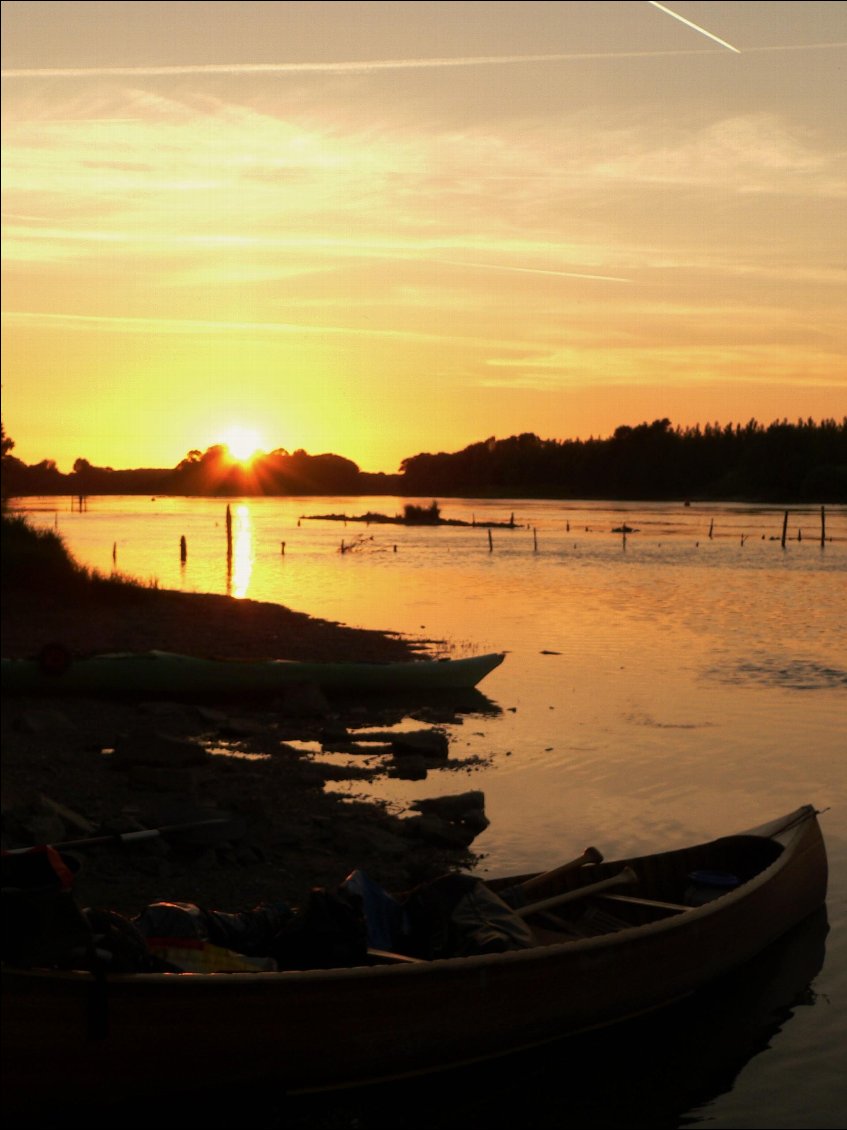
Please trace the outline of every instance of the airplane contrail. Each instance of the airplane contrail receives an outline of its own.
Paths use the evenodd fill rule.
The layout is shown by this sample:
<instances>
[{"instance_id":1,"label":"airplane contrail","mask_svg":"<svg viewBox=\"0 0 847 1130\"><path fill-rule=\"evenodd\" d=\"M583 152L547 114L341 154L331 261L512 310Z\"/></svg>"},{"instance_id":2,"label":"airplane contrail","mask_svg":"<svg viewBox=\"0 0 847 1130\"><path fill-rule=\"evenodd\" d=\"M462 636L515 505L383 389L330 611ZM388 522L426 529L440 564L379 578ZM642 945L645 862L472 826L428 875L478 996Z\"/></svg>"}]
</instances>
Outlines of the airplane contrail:
<instances>
[{"instance_id":1,"label":"airplane contrail","mask_svg":"<svg viewBox=\"0 0 847 1130\"><path fill-rule=\"evenodd\" d=\"M707 50L677 50L563 53L522 55L449 57L323 62L200 64L46 68L17 68L3 70L0 74L7 79L43 78L130 77L227 74L356 73L375 71L513 65L532 63L638 58L653 58L709 54Z\"/></svg>"},{"instance_id":2,"label":"airplane contrail","mask_svg":"<svg viewBox=\"0 0 847 1130\"><path fill-rule=\"evenodd\" d=\"M654 1L656 0L648 0L651 5L687 26L717 43L733 52L740 54L740 50L722 39L713 34L662 4Z\"/></svg>"},{"instance_id":3,"label":"airplane contrail","mask_svg":"<svg viewBox=\"0 0 847 1130\"><path fill-rule=\"evenodd\" d=\"M178 76L182 75L320 73L366 73L372 71L515 65L532 63L675 57L710 55L714 53L705 48L622 52L570 53L500 56L483 56L330 62L203 64L190 64L79 68L15 68L1 71L0 76L4 79ZM745 48L744 54L772 52L839 49L847 46L847 40L819 43L761 46ZM735 53L742 53L736 48L659 4L654 5Z\"/></svg>"},{"instance_id":4,"label":"airplane contrail","mask_svg":"<svg viewBox=\"0 0 847 1130\"><path fill-rule=\"evenodd\" d=\"M585 273L552 269L525 267L465 261L432 259L426 261L441 266L452 266L464 268L510 272L559 277L626 283L632 280L619 276L609 276L596 273Z\"/></svg>"}]
</instances>

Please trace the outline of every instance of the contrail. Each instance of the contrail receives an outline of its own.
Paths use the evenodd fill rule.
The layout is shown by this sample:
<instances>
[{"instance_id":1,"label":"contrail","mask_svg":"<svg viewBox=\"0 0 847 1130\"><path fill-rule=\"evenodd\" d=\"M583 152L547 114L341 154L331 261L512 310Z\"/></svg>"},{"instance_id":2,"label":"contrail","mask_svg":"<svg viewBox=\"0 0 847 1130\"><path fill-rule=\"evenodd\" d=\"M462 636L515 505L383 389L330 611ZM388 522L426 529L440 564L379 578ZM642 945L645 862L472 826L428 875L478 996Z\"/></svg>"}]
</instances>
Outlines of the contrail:
<instances>
[{"instance_id":1,"label":"contrail","mask_svg":"<svg viewBox=\"0 0 847 1130\"><path fill-rule=\"evenodd\" d=\"M464 268L522 273L537 275L626 283L632 280L623 277L589 273L582 273L562 270L514 266L464 261L429 259L427 262L442 266L452 266Z\"/></svg>"},{"instance_id":2,"label":"contrail","mask_svg":"<svg viewBox=\"0 0 847 1130\"><path fill-rule=\"evenodd\" d=\"M3 70L0 75L3 79L29 79L38 78L61 79L103 77L140 77L202 75L245 75L310 73L364 73L380 71L515 65L533 63L595 61L623 59L643 59L711 55L708 49L666 50L498 56L484 56L328 62L149 65L132 67L54 68L19 68ZM847 40L821 43L779 45L745 48L745 54L772 52L837 49L847 47ZM741 51L656 2L653 5L735 53Z\"/></svg>"},{"instance_id":3,"label":"contrail","mask_svg":"<svg viewBox=\"0 0 847 1130\"><path fill-rule=\"evenodd\" d=\"M129 77L229 74L344 73L358 73L375 71L515 65L532 63L650 58L709 54L706 50L671 50L490 56L447 57L327 62L196 64L101 67L33 68L19 68L2 70L2 77L7 79L44 78Z\"/></svg>"},{"instance_id":4,"label":"contrail","mask_svg":"<svg viewBox=\"0 0 847 1130\"><path fill-rule=\"evenodd\" d=\"M647 0L653 6L687 26L733 52L741 54L740 50L706 30L700 26L685 18L664 5L653 0Z\"/></svg>"}]
</instances>

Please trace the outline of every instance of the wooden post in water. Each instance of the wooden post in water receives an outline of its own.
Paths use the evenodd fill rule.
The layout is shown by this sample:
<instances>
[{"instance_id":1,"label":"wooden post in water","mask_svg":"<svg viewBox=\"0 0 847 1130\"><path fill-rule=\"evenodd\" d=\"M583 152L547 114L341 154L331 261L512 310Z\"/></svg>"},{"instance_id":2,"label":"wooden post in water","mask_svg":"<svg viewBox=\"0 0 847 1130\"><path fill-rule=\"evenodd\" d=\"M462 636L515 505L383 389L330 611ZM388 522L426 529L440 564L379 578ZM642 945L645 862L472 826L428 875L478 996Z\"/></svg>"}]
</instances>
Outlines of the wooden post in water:
<instances>
[{"instance_id":1,"label":"wooden post in water","mask_svg":"<svg viewBox=\"0 0 847 1130\"><path fill-rule=\"evenodd\" d=\"M533 527L533 537L534 553L538 553L537 529Z\"/></svg>"},{"instance_id":2,"label":"wooden post in water","mask_svg":"<svg viewBox=\"0 0 847 1130\"><path fill-rule=\"evenodd\" d=\"M285 556L286 543L285 541L281 541L281 555Z\"/></svg>"},{"instance_id":3,"label":"wooden post in water","mask_svg":"<svg viewBox=\"0 0 847 1130\"><path fill-rule=\"evenodd\" d=\"M713 518L710 522L709 532L708 535L709 539L713 539L714 520Z\"/></svg>"},{"instance_id":4,"label":"wooden post in water","mask_svg":"<svg viewBox=\"0 0 847 1130\"><path fill-rule=\"evenodd\" d=\"M824 547L826 539L826 531L825 508L824 504L821 507L821 547Z\"/></svg>"},{"instance_id":5,"label":"wooden post in water","mask_svg":"<svg viewBox=\"0 0 847 1130\"><path fill-rule=\"evenodd\" d=\"M185 563L187 559L187 543L185 535L182 535L180 539L180 559L181 563Z\"/></svg>"},{"instance_id":6,"label":"wooden post in water","mask_svg":"<svg viewBox=\"0 0 847 1130\"><path fill-rule=\"evenodd\" d=\"M787 528L789 513L787 509L784 514L781 538L781 546L784 548L786 544Z\"/></svg>"},{"instance_id":7,"label":"wooden post in water","mask_svg":"<svg viewBox=\"0 0 847 1130\"><path fill-rule=\"evenodd\" d=\"M493 552L493 540L491 531L489 528L488 533L489 552Z\"/></svg>"},{"instance_id":8,"label":"wooden post in water","mask_svg":"<svg viewBox=\"0 0 847 1130\"><path fill-rule=\"evenodd\" d=\"M113 567L117 566L116 565L117 553L117 542L113 542L112 555Z\"/></svg>"},{"instance_id":9,"label":"wooden post in water","mask_svg":"<svg viewBox=\"0 0 847 1130\"><path fill-rule=\"evenodd\" d=\"M228 556L232 556L233 547L232 526L232 517L230 504L227 504L226 511L226 529L227 551Z\"/></svg>"}]
</instances>

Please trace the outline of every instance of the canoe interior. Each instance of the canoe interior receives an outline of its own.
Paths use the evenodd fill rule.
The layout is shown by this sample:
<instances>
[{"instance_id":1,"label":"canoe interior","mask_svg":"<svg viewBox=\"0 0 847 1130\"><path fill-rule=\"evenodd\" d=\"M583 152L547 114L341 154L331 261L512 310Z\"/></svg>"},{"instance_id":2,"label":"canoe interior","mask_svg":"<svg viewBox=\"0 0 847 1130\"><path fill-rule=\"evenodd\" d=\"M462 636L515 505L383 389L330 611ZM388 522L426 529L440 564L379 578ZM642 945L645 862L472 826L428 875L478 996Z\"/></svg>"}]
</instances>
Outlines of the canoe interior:
<instances>
[{"instance_id":1,"label":"canoe interior","mask_svg":"<svg viewBox=\"0 0 847 1130\"><path fill-rule=\"evenodd\" d=\"M551 878L535 891L545 897L574 892L633 868L635 885L586 895L528 918L539 943L531 949L442 960L302 972L210 974L130 974L98 978L81 971L4 969L4 1074L8 1090L26 1105L42 1083L45 1061L66 1090L123 1097L148 1091L152 1080L162 1090L272 1079L286 1093L348 1087L456 1068L620 1023L674 1004L750 961L824 904L827 878L826 854L814 808L806 806L756 831L651 856L592 864ZM732 872L739 884L701 905L689 906L692 871ZM539 875L489 881L499 891Z\"/></svg>"},{"instance_id":2,"label":"canoe interior","mask_svg":"<svg viewBox=\"0 0 847 1130\"><path fill-rule=\"evenodd\" d=\"M625 887L600 894L590 899L545 911L531 920L541 941L545 944L618 931L675 916L691 909L692 873L704 870L734 875L739 881L738 890L776 861L785 849L781 844L771 839L750 835L736 835L686 849L651 856L591 865L559 877L543 891L544 897L575 890L618 874L627 865L637 874L637 883L631 888ZM493 880L490 885L497 891L534 877L525 875L508 880ZM550 931L560 931L560 938Z\"/></svg>"}]
</instances>

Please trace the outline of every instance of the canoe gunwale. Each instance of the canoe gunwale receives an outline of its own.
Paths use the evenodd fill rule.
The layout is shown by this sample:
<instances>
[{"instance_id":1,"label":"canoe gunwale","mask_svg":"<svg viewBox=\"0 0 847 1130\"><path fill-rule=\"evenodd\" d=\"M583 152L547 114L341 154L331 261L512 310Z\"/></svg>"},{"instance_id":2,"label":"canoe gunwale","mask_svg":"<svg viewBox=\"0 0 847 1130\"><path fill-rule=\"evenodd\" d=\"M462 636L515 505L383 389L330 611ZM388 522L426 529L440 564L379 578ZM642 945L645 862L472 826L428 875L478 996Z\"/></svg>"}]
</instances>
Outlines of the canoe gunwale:
<instances>
[{"instance_id":1,"label":"canoe gunwale","mask_svg":"<svg viewBox=\"0 0 847 1130\"><path fill-rule=\"evenodd\" d=\"M671 918L602 935L514 951L405 964L279 972L94 974L86 971L4 969L4 1079L25 1110L40 1093L47 1061L53 1083L61 1070L63 1097L72 1091L84 1102L94 1093L121 1099L149 1092L151 1078L160 1087L200 1088L214 1082L254 1084L267 1079L287 1094L322 1092L430 1074L508 1055L662 1010L742 965L812 913L825 901L826 856L814 809L808 805L762 828L783 848L774 860L740 888ZM109 1038L97 1040L87 1028L92 1000L108 1010ZM733 836L698 845L704 850ZM659 856L683 855L692 847ZM597 866L617 868L627 860Z\"/></svg>"},{"instance_id":2,"label":"canoe gunwale","mask_svg":"<svg viewBox=\"0 0 847 1130\"><path fill-rule=\"evenodd\" d=\"M738 835L721 837L701 845L703 849L749 836L778 843L783 835L789 841L769 865L734 889L700 906L685 907L685 914L659 918L651 922L624 927L614 933L562 941L530 948L505 952L441 958L412 963L385 964L323 969L245 972L171 973L131 973L106 975L110 984L199 984L215 982L246 985L279 980L313 983L317 980L341 981L380 978L425 978L432 970L483 971L487 968L557 960L564 951L575 953L618 949L630 936L647 937L687 930L691 924L725 916L727 910L748 900L753 893L769 886L778 872L790 862L791 849L802 840L810 821L816 824L817 810L807 804L786 817ZM671 849L651 856L611 861L584 869L592 872L603 868L613 872L629 865L637 868L641 861L677 857L684 849ZM86 970L67 971L34 969L24 971L34 976L62 980L77 980L81 983L93 982L98 976ZM519 883L533 874L496 880L498 886ZM776 831L769 835L759 835L770 828ZM792 921L783 927L782 933L793 925Z\"/></svg>"}]
</instances>

